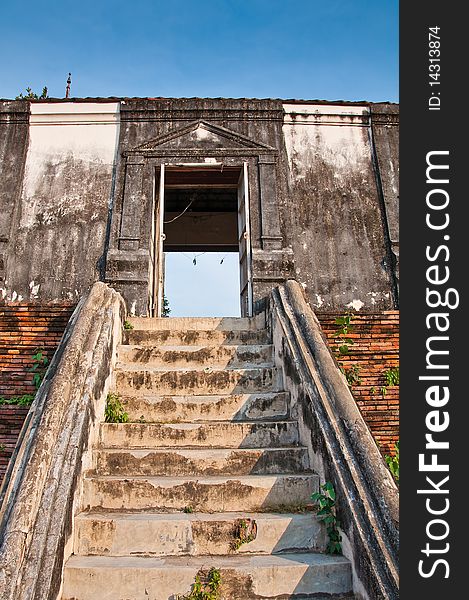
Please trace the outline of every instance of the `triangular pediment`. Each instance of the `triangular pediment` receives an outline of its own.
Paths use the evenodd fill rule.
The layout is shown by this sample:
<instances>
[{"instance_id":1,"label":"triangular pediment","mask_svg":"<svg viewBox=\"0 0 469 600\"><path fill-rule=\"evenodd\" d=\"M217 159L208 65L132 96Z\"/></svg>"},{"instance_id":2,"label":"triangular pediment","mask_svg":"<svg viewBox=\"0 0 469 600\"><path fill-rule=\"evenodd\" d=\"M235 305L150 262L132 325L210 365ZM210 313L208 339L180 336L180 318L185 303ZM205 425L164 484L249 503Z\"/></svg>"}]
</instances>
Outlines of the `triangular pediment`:
<instances>
[{"instance_id":1,"label":"triangular pediment","mask_svg":"<svg viewBox=\"0 0 469 600\"><path fill-rule=\"evenodd\" d=\"M184 127L175 129L164 135L158 137L132 149L130 152L141 154L156 152L160 153L166 151L173 153L174 151L185 152L192 150L218 151L235 150L238 152L242 150L264 152L275 152L275 149L267 145L256 142L247 137L225 128L208 123L204 121L196 121Z\"/></svg>"}]
</instances>

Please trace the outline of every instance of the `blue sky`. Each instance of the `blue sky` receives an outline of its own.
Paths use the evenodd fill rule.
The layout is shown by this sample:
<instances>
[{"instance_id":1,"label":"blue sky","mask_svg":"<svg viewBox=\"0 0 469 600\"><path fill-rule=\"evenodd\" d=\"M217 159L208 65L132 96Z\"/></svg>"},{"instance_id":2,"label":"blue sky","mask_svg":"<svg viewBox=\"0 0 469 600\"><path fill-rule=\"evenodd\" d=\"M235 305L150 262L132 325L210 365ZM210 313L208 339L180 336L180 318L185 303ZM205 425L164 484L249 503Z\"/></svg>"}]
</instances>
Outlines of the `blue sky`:
<instances>
[{"instance_id":1,"label":"blue sky","mask_svg":"<svg viewBox=\"0 0 469 600\"><path fill-rule=\"evenodd\" d=\"M283 98L341 100L398 101L398 0L331 0L325 1L265 0L180 0L176 2L156 0L72 0L11 0L2 4L0 27L0 97L13 98L29 86L39 94L45 84L51 97L64 97L68 72L72 72L72 97L138 96ZM236 255L227 256L221 266L219 254L200 256L194 266L191 255L167 256L166 290L173 316L208 315L235 315L239 313L239 276Z\"/></svg>"},{"instance_id":2,"label":"blue sky","mask_svg":"<svg viewBox=\"0 0 469 600\"><path fill-rule=\"evenodd\" d=\"M265 0L180 0L176 2L156 0L70 1L13 0L2 3L0 27L0 97L12 98L29 85L38 92L47 84L51 96L63 97L68 71L72 72L72 91L74 96L144 96L269 97L338 100L398 101L398 0L331 0L325 1Z\"/></svg>"},{"instance_id":3,"label":"blue sky","mask_svg":"<svg viewBox=\"0 0 469 600\"><path fill-rule=\"evenodd\" d=\"M167 253L165 263L165 295L168 299L171 311L170 316L240 316L239 278L238 253ZM193 264L194 257L197 262Z\"/></svg>"}]
</instances>

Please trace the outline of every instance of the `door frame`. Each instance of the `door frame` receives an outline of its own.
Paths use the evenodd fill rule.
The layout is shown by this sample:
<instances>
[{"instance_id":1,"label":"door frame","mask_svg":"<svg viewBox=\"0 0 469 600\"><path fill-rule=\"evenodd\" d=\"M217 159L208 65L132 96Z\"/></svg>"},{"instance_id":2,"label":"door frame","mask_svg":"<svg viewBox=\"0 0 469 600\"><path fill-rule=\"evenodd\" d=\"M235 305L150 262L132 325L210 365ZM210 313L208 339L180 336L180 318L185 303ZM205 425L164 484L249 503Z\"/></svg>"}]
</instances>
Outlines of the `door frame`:
<instances>
[{"instance_id":1,"label":"door frame","mask_svg":"<svg viewBox=\"0 0 469 600\"><path fill-rule=\"evenodd\" d=\"M249 176L249 170L247 161L244 161L241 169L238 187L238 241L239 253L240 275L240 290L241 316L253 317L253 292L252 269L252 257L251 234L250 211ZM246 271L245 275L246 283L244 287L242 287L244 263L242 263L243 255L243 239L245 243L245 265ZM243 297L243 293L246 288L246 297L244 301ZM242 204L244 209L240 211Z\"/></svg>"},{"instance_id":2,"label":"door frame","mask_svg":"<svg viewBox=\"0 0 469 600\"><path fill-rule=\"evenodd\" d=\"M167 132L149 139L147 126L138 126L137 145L134 138L123 141L117 170L113 204L110 210L109 239L105 254L105 280L123 295L129 314L141 316L155 315L158 311L155 280L155 240L156 234L155 209L159 187L157 184L162 162L167 167L185 165L200 168L218 165L241 168L246 161L249 167L249 194L253 311L257 310L258 304L274 286L285 279L285 270L291 262L291 252L283 247L283 239L280 228L280 205L277 188L279 152L277 148L247 137L235 131L199 119L181 127L171 122L172 127ZM213 147L208 143L198 147L197 140L192 139L197 129L203 129L213 137ZM264 258L268 259L272 268L264 272ZM166 131L166 125L157 125L154 129Z\"/></svg>"},{"instance_id":3,"label":"door frame","mask_svg":"<svg viewBox=\"0 0 469 600\"><path fill-rule=\"evenodd\" d=\"M194 170L216 168L223 168L223 162L205 163L180 163L161 163L155 167L154 178L153 221L155 228L153 255L153 272L152 276L153 286L151 293L152 299L151 316L162 317L164 292L164 242L165 238L164 229L165 194L165 172L173 168L189 168ZM249 178L248 161L244 161L239 165L230 165L240 167L240 175L238 187L238 245L240 272L240 307L242 316L253 316L252 250L251 237ZM246 242L246 285L247 291L246 306L243 306L243 289L241 289L241 246L242 242L241 237L242 234ZM241 184L243 189L244 219L244 231L240 233L240 192Z\"/></svg>"}]
</instances>

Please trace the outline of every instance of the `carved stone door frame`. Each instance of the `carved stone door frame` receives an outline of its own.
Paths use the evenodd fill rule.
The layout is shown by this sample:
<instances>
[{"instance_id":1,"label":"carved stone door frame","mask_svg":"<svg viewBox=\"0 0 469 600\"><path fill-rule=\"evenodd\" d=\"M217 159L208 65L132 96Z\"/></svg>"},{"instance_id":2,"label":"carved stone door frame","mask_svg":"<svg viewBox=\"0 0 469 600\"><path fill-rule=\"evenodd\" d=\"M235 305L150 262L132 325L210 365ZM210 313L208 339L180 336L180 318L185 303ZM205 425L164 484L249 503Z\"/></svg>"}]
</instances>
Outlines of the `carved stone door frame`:
<instances>
[{"instance_id":1,"label":"carved stone door frame","mask_svg":"<svg viewBox=\"0 0 469 600\"><path fill-rule=\"evenodd\" d=\"M157 192L161 165L192 164L196 166L208 166L214 162L243 169L245 164L249 170L249 201L252 249L268 252L282 250L282 241L277 194L277 150L228 129L203 121L196 121L180 128L176 128L164 135L122 153L122 166L119 195L120 199L112 213L111 233L106 268L106 280L124 295L130 314L151 315L155 285L154 279L155 267L155 221ZM253 263L253 278L257 277Z\"/></svg>"}]
</instances>

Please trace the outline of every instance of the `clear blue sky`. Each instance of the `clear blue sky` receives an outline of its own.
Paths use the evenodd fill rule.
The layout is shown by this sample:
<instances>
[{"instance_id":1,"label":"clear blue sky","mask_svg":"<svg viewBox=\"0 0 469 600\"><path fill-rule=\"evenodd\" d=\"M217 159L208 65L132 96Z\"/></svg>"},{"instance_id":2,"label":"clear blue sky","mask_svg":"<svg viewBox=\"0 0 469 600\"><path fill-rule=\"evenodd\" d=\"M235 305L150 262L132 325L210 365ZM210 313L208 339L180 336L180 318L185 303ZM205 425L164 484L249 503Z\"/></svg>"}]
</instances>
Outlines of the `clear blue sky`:
<instances>
[{"instance_id":1,"label":"clear blue sky","mask_svg":"<svg viewBox=\"0 0 469 600\"><path fill-rule=\"evenodd\" d=\"M72 72L72 92L74 96L142 96L269 97L338 100L398 101L398 0L329 0L325 1L265 0L131 0L60 0L11 0L2 4L0 27L0 97L12 98L29 85L38 92L47 84L50 96L63 97L68 71Z\"/></svg>"},{"instance_id":2,"label":"clear blue sky","mask_svg":"<svg viewBox=\"0 0 469 600\"><path fill-rule=\"evenodd\" d=\"M68 72L72 72L72 97L138 96L295 98L300 99L398 101L398 0L329 0L325 1L265 0L125 0L61 0L11 0L2 3L0 27L0 98L14 98L29 85L38 94L46 84L52 97L64 97ZM180 255L167 256L166 293L174 316L239 314L239 275L236 255L229 255L220 266L221 254L205 254L192 264L193 255Z\"/></svg>"}]
</instances>

